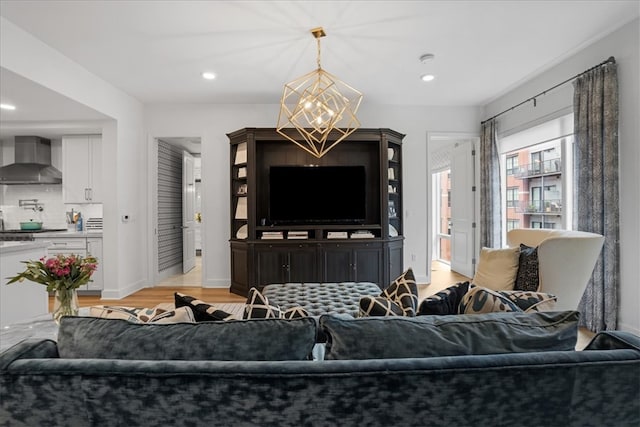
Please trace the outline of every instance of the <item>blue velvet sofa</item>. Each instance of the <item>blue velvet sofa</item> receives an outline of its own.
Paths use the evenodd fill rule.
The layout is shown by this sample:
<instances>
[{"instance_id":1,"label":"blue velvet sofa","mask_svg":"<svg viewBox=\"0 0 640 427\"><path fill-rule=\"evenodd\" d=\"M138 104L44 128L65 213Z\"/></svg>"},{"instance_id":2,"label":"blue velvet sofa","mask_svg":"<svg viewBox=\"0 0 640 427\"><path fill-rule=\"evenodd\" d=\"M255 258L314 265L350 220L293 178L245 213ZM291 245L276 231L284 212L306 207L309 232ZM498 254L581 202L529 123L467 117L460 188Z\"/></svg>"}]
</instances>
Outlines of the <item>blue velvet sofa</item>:
<instances>
[{"instance_id":1,"label":"blue velvet sofa","mask_svg":"<svg viewBox=\"0 0 640 427\"><path fill-rule=\"evenodd\" d=\"M413 318L348 319L338 316L288 320L275 319L164 325L134 325L122 320L64 317L57 340L25 340L0 354L0 426L136 426L159 425L186 426L204 425L233 426L596 426L637 427L640 423L640 338L625 332L598 333L583 352L574 350L577 327L577 312L558 312L533 314L492 313L484 315L421 316ZM325 360L319 361L309 358L320 330L327 336Z\"/></svg>"}]
</instances>

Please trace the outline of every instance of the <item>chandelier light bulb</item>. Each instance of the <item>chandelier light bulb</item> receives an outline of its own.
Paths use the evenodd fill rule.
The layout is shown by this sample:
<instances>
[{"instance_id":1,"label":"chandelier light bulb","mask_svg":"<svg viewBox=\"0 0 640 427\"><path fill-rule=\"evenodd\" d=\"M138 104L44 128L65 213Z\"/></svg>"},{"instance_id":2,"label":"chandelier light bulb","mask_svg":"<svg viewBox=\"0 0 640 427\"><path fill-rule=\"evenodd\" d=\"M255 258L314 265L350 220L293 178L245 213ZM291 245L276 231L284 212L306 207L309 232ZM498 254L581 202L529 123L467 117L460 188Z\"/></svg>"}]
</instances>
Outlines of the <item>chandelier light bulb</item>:
<instances>
[{"instance_id":1,"label":"chandelier light bulb","mask_svg":"<svg viewBox=\"0 0 640 427\"><path fill-rule=\"evenodd\" d=\"M435 78L436 77L432 74L426 74L421 76L421 80L425 82L429 82L434 80Z\"/></svg>"}]
</instances>

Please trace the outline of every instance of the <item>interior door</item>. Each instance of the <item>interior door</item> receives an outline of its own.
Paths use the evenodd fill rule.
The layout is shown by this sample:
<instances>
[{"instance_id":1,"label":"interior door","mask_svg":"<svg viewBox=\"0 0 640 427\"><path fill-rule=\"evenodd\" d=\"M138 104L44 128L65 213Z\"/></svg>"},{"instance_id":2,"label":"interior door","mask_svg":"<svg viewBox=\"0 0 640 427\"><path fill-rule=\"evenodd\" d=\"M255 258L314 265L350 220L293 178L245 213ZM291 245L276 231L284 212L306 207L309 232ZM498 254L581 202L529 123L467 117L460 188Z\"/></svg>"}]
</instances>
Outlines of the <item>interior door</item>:
<instances>
[{"instance_id":1,"label":"interior door","mask_svg":"<svg viewBox=\"0 0 640 427\"><path fill-rule=\"evenodd\" d=\"M194 157L189 153L183 150L182 192L182 216L183 260L183 273L187 273L195 267L196 252L195 245L195 185L194 162Z\"/></svg>"},{"instance_id":2,"label":"interior door","mask_svg":"<svg viewBox=\"0 0 640 427\"><path fill-rule=\"evenodd\" d=\"M475 244L474 237L474 221L475 213L473 188L475 180L474 162L473 155L474 145L472 141L463 141L455 144L451 156L451 270L459 273L467 277L473 277L475 267L473 257Z\"/></svg>"}]
</instances>

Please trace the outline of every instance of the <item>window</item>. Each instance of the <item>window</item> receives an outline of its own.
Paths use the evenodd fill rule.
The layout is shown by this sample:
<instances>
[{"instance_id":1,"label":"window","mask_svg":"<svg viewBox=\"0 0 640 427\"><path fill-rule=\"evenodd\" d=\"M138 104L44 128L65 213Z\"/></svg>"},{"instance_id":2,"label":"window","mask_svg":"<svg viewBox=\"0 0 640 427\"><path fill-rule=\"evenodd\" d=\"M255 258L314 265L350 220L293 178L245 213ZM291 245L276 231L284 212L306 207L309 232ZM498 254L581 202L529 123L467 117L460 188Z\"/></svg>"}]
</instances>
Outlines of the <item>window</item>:
<instances>
[{"instance_id":1,"label":"window","mask_svg":"<svg viewBox=\"0 0 640 427\"><path fill-rule=\"evenodd\" d=\"M517 187L511 187L507 189L507 193L506 195L507 199L506 204L507 208L512 207L518 207L519 197L519 188Z\"/></svg>"},{"instance_id":2,"label":"window","mask_svg":"<svg viewBox=\"0 0 640 427\"><path fill-rule=\"evenodd\" d=\"M516 155L510 155L512 156L507 156L506 161L506 174L509 175L514 175L518 173L518 156Z\"/></svg>"},{"instance_id":3,"label":"window","mask_svg":"<svg viewBox=\"0 0 640 427\"><path fill-rule=\"evenodd\" d=\"M569 216L571 212L571 177L562 172L571 170L571 156L565 153L572 153L573 135L573 115L568 115L543 124L499 139L502 165L504 171L503 186L503 214L504 220L503 227L505 231L515 228L541 228L554 229L571 228L566 224L571 224Z\"/></svg>"},{"instance_id":4,"label":"window","mask_svg":"<svg viewBox=\"0 0 640 427\"><path fill-rule=\"evenodd\" d=\"M435 257L441 261L450 262L451 258L450 240L451 226L451 190L450 169L433 174L433 179L435 191L439 194L435 201L435 211L437 228L436 232L437 242Z\"/></svg>"},{"instance_id":5,"label":"window","mask_svg":"<svg viewBox=\"0 0 640 427\"><path fill-rule=\"evenodd\" d=\"M515 229L520 228L520 221L516 219L510 219L512 220L507 220L507 231L509 231Z\"/></svg>"}]
</instances>

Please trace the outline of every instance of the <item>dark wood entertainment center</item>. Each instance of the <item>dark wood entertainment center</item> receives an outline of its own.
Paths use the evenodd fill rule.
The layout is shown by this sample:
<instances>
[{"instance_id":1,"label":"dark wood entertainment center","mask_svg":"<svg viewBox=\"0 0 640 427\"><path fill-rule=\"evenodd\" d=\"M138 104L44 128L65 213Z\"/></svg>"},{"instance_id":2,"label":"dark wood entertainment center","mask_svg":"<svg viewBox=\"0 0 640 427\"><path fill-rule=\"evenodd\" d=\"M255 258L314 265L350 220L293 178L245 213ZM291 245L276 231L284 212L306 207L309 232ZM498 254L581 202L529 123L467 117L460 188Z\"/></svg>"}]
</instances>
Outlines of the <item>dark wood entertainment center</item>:
<instances>
[{"instance_id":1,"label":"dark wood entertainment center","mask_svg":"<svg viewBox=\"0 0 640 427\"><path fill-rule=\"evenodd\" d=\"M230 204L231 292L246 296L251 287L262 289L265 285L274 283L335 282L373 282L383 288L403 272L402 181L402 134L389 129L358 129L324 156L317 159L280 135L272 128L244 128L228 134L230 141ZM269 173L272 166L365 166L365 220L303 223L271 223L269 212ZM295 138L296 130L288 129ZM297 195L291 194L293 202Z\"/></svg>"}]
</instances>

